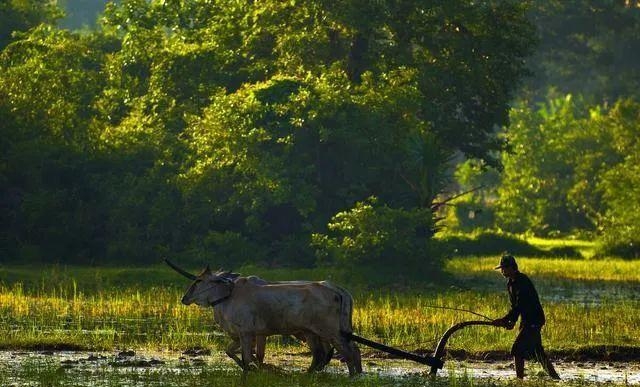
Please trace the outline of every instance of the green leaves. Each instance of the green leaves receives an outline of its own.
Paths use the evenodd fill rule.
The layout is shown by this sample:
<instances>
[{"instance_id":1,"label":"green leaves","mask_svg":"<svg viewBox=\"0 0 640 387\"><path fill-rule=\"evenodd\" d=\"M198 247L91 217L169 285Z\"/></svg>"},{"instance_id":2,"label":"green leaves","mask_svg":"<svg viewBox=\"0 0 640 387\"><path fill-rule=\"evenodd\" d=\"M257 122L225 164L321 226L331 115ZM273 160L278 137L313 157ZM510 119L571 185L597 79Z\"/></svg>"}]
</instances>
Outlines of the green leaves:
<instances>
[{"instance_id":1,"label":"green leaves","mask_svg":"<svg viewBox=\"0 0 640 387\"><path fill-rule=\"evenodd\" d=\"M52 23L62 16L61 11L51 2L47 0L5 0L0 5L0 50L4 49L9 43L16 40L13 36L27 31L32 28L36 27L42 23Z\"/></svg>"},{"instance_id":2,"label":"green leaves","mask_svg":"<svg viewBox=\"0 0 640 387\"><path fill-rule=\"evenodd\" d=\"M527 80L527 87L536 101L546 97L550 88L555 89L559 95L570 93L584 96L597 104L607 100L611 101L632 96L638 97L639 83L637 64L640 60L640 9L631 2L600 0L550 0L532 3L531 17L539 27L540 46L535 55L527 62L536 76Z\"/></svg>"},{"instance_id":3,"label":"green leaves","mask_svg":"<svg viewBox=\"0 0 640 387\"><path fill-rule=\"evenodd\" d=\"M60 212L83 214L78 224L88 230L86 248L75 255L152 257L153 252L173 250L190 257L219 252L242 260L247 253L268 264L292 262L308 265L315 259L309 243L311 233L323 233L334 214L348 212L371 195L380 198L371 222L388 235L382 260L413 249L424 252L433 227L431 204L446 185L451 156L457 152L495 164L495 154L506 146L493 129L506 123L508 102L524 69L521 62L532 46L532 32L519 1L474 2L466 0L425 2L231 1L125 0L107 5L101 31L82 35L41 26L6 48L1 60L0 114L15 124L15 130L5 130L10 149L5 178L11 186L25 189L18 155L25 146L36 154L42 143L31 139L44 137L43 148L74 150L70 169L79 173L57 197L81 191L77 205L71 200L59 208L50 203L32 208L17 206L28 214ZM48 191L59 187L42 181L29 189ZM407 235L396 247L390 237L396 230ZM246 242L253 247L245 252L229 253ZM36 244L46 245L51 234L48 230ZM409 222L406 230L400 228L403 219ZM362 244L374 249L374 241Z\"/></svg>"},{"instance_id":4,"label":"green leaves","mask_svg":"<svg viewBox=\"0 0 640 387\"><path fill-rule=\"evenodd\" d=\"M428 241L433 232L433 221L429 209L394 209L379 203L378 198L372 197L365 201L357 203L351 210L336 214L331 220L327 234L313 234L312 243L317 249L316 253L321 263L327 265L338 265L356 272L368 273L383 269L388 277L408 276L415 278L422 276L433 278L439 271L440 259L433 252Z\"/></svg>"},{"instance_id":5,"label":"green leaves","mask_svg":"<svg viewBox=\"0 0 640 387\"><path fill-rule=\"evenodd\" d=\"M621 100L609 109L604 106L590 106L567 95L535 110L522 107L514 110L509 138L515 152L504 156L504 175L498 190L499 199L497 208L498 224L508 230L521 232L528 230L544 235L582 230L601 233L608 239L630 240L630 234L623 231L633 229L637 222L623 214L629 214L635 193L632 187L635 170L633 164L637 146L638 103L631 100Z\"/></svg>"}]
</instances>

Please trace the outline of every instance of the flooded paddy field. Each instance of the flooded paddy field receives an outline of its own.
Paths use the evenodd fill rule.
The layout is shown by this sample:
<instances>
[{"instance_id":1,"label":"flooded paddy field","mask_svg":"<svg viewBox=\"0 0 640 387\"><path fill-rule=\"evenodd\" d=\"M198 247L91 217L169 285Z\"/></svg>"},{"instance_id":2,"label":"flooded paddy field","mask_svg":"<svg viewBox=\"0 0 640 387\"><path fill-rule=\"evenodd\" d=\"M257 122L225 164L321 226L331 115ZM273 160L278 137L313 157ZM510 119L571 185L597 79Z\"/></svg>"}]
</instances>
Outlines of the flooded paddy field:
<instances>
[{"instance_id":1,"label":"flooded paddy field","mask_svg":"<svg viewBox=\"0 0 640 387\"><path fill-rule=\"evenodd\" d=\"M512 363L506 356L517 332L489 326L465 328L449 339L445 366L436 379L429 378L427 366L392 358L362 346L364 375L349 379L346 366L334 358L325 371L309 375L305 372L311 360L305 345L275 336L269 339L266 362L269 366L246 375L222 352L228 339L213 322L211 309L183 306L180 301L185 285L164 267L139 270L129 269L52 268L36 273L17 267L0 268L0 387L115 386L209 386L320 386L428 386L446 387L567 386L640 386L640 265L640 261L606 261L521 259L524 272L531 272L548 318L542 333L543 343L563 379L560 383L550 380L535 363L527 362L525 382L516 381ZM453 259L446 265L452 281L419 288L404 286L382 289L350 287L354 294L354 330L360 336L401 349L422 354L431 354L440 337L453 324L480 317L465 312L470 311L494 318L504 315L508 307L504 278L492 270L495 257ZM315 278L313 273L296 273L279 279Z\"/></svg>"},{"instance_id":2,"label":"flooded paddy field","mask_svg":"<svg viewBox=\"0 0 640 387\"><path fill-rule=\"evenodd\" d=\"M364 374L355 378L349 378L346 368L339 360L333 359L325 371L310 375L304 371L311 360L308 354L294 351L274 354L266 358L267 365L262 369L251 372L245 377L236 365L220 351L198 350L181 352L145 352L123 351L108 352L60 351L0 351L0 385L8 387L39 386L183 386L206 385L210 386L261 385L337 386L404 385L496 385L515 382L512 363L504 360L448 360L435 379L429 376L427 367L408 361L364 356L363 361ZM563 378L562 382L554 382L545 376L541 368L533 363L527 363L527 376L524 382L536 385L546 384L595 385L640 385L640 361L581 361L560 359L555 361L558 372Z\"/></svg>"}]
</instances>

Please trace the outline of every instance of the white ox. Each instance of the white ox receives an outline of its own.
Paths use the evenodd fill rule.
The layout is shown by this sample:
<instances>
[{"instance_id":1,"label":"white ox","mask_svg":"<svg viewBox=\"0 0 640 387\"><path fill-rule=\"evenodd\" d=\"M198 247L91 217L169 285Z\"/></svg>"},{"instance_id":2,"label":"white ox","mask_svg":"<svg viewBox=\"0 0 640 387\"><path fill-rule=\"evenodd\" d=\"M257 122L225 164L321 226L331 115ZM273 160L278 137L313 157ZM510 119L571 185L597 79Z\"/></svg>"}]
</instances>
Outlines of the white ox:
<instances>
[{"instance_id":1,"label":"white ox","mask_svg":"<svg viewBox=\"0 0 640 387\"><path fill-rule=\"evenodd\" d=\"M182 274L195 280L181 300L185 305L196 304L203 307L213 306L215 319L234 341L226 351L246 372L250 367L250 363L254 360L253 350L256 339L259 347L266 336L277 334L288 334L305 337L315 357L309 371L320 369L325 365L327 343L333 345L346 361L350 375L362 372L360 353L355 343L346 338L345 333L352 333L352 297L344 290L326 281L318 282L297 281L280 283L262 283L260 279L242 277L221 271L214 273L208 267L196 277L166 261L169 265ZM232 354L239 345L242 351L242 361Z\"/></svg>"},{"instance_id":2,"label":"white ox","mask_svg":"<svg viewBox=\"0 0 640 387\"><path fill-rule=\"evenodd\" d=\"M330 362L333 355L334 349L331 344L312 333L307 331L294 334L298 339L307 343L312 353L312 362L307 372L320 371ZM225 330L232 338L232 342L226 349L226 354L236 362L240 367L244 366L242 361L237 355L242 353L239 338L234 330ZM299 285L313 283L310 281L268 281L256 276L249 276L245 279L255 285ZM266 336L256 335L255 340L255 360L258 365L262 365L264 360L266 343ZM223 314L223 308L214 308L214 319L223 329L229 325L225 323L225 317ZM216 274L220 277L227 278L235 282L239 276L238 274L224 271L221 268ZM338 288L339 292L344 290ZM351 297L347 292L347 297Z\"/></svg>"}]
</instances>

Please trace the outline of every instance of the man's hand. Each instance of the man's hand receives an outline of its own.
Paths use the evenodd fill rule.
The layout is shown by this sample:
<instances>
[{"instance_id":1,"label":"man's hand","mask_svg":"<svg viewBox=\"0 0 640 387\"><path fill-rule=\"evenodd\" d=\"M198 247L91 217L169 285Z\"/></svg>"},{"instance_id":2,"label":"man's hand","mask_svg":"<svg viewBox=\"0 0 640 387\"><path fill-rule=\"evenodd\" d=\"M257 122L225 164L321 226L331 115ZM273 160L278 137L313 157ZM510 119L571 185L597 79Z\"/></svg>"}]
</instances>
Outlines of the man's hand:
<instances>
[{"instance_id":1,"label":"man's hand","mask_svg":"<svg viewBox=\"0 0 640 387\"><path fill-rule=\"evenodd\" d=\"M515 323L508 320L504 318L500 318L492 321L492 325L499 327L502 327L508 330L512 330L515 324Z\"/></svg>"}]
</instances>

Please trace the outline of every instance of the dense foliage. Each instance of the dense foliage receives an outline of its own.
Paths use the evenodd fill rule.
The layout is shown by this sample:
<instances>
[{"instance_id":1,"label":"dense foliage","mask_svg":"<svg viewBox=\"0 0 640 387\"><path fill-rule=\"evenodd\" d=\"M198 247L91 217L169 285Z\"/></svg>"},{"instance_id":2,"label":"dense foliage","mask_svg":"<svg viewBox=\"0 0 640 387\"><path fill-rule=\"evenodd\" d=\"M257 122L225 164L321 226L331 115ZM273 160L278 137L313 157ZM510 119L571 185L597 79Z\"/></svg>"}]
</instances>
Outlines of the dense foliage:
<instances>
[{"instance_id":1,"label":"dense foliage","mask_svg":"<svg viewBox=\"0 0 640 387\"><path fill-rule=\"evenodd\" d=\"M230 265L253 262L275 265L313 265L316 259L310 235L330 233L341 213L360 210L358 202L377 196L377 209L368 221L387 228L401 257L384 254L370 257L419 263L438 260L427 253L428 239L435 225L430 207L447 182L447 168L455 152L498 166L498 155L506 145L494 129L508 123L508 105L524 70L523 58L531 52L534 28L525 19L525 7L516 1L491 1L478 4L470 1L338 2L152 1L128 0L107 5L101 30L79 34L42 25L10 44L0 56L0 115L2 119L2 257L20 259L146 262L163 254ZM351 237L367 239L369 228L349 230ZM378 245L363 244L364 257ZM410 218L412 227L399 224Z\"/></svg>"},{"instance_id":2,"label":"dense foliage","mask_svg":"<svg viewBox=\"0 0 640 387\"><path fill-rule=\"evenodd\" d=\"M637 162L640 133L640 103L631 99L620 100L613 106L600 105L593 106L569 95L536 108L520 106L512 110L511 125L508 138L514 151L503 156L504 172L497 182L493 174L467 164L457 172L460 180L468 185L486 184L491 188L456 204L458 224L452 226L464 230L493 227L520 233L528 232L546 236L586 233L602 236L602 253L637 257L640 252L638 247L640 226L634 211L640 201L640 195L637 188L638 178ZM480 213L472 219L465 217L464 209Z\"/></svg>"},{"instance_id":3,"label":"dense foliage","mask_svg":"<svg viewBox=\"0 0 640 387\"><path fill-rule=\"evenodd\" d=\"M461 198L449 210L449 227L455 230L468 231L490 228L519 233L530 233L543 236L572 234L599 238L602 246L601 254L639 255L637 229L640 224L632 215L638 198L634 183L637 178L632 165L636 148L640 75L635 56L640 45L640 8L637 1L551 1L536 2L529 15L538 27L540 44L534 56L527 60L535 76L528 80L511 113L511 124L506 134L511 150L503 156L504 171L500 174L474 159L465 162L456 170L456 178L463 190L485 187Z\"/></svg>"},{"instance_id":4,"label":"dense foliage","mask_svg":"<svg viewBox=\"0 0 640 387\"><path fill-rule=\"evenodd\" d=\"M636 146L640 73L637 66L640 41L640 8L637 0L548 0L523 4L513 1L349 2L307 1L249 3L240 1L58 1L67 17L49 1L13 0L0 4L0 103L1 137L0 190L2 256L13 259L91 261L150 261L165 253L194 261L208 260L227 266L251 262L273 265L353 264L372 265L401 256L426 270L438 265L438 254L428 242L437 224L430 211L452 176L462 191L484 186L447 204L450 229L468 231L487 229L542 235L572 234L600 236L604 253L638 256L638 222L633 215L638 199ZM53 22L69 28L94 27L78 33L52 27ZM463 159L467 160L451 175L450 166ZM529 72L523 89L516 89L520 79ZM497 131L511 122L505 135Z\"/></svg>"},{"instance_id":5,"label":"dense foliage","mask_svg":"<svg viewBox=\"0 0 640 387\"><path fill-rule=\"evenodd\" d=\"M620 98L638 95L640 88L640 69L637 65L640 61L640 2L636 0L547 0L534 2L530 14L531 21L538 27L539 46L534 55L526 60L534 75L527 82L526 92L521 94L526 98L540 102L547 98L551 88L551 99L566 94L582 95L591 103L613 102Z\"/></svg>"},{"instance_id":6,"label":"dense foliage","mask_svg":"<svg viewBox=\"0 0 640 387\"><path fill-rule=\"evenodd\" d=\"M3 0L0 4L0 50L19 37L20 33L25 32L31 28L41 23L53 22L62 16L60 10L54 6L52 2L48 0Z\"/></svg>"}]
</instances>

